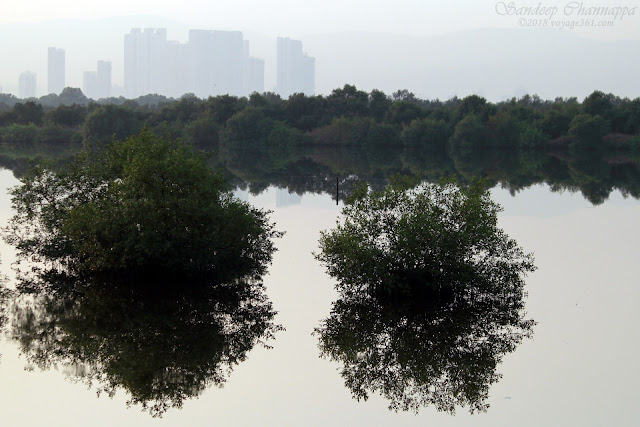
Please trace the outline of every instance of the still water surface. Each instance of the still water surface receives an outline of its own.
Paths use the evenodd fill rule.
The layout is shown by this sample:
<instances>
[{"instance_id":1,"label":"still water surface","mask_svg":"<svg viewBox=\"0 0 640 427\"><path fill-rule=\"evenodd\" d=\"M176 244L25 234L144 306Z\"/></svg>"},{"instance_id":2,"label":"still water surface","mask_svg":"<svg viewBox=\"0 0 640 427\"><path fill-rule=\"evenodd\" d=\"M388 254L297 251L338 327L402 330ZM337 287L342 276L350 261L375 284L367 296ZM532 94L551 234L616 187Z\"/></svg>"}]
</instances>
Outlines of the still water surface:
<instances>
[{"instance_id":1,"label":"still water surface","mask_svg":"<svg viewBox=\"0 0 640 427\"><path fill-rule=\"evenodd\" d=\"M260 207L273 209L272 218L286 235L277 241L278 250L268 274L264 279L268 295L278 313L276 321L287 329L270 342L272 350L256 346L231 374L223 388L209 387L196 398L185 400L183 409L170 409L161 419L154 419L135 406L126 408L127 393L120 389L113 398L99 396L84 383L71 380L62 367L46 371L30 370L16 343L6 338L0 342L0 423L4 425L95 426L196 425L250 425L297 426L301 425L444 426L570 425L593 426L605 425L636 426L640 420L635 409L640 372L636 359L640 346L640 315L638 310L640 266L637 247L640 238L640 201L613 193L607 202L594 207L579 194L551 192L541 184L512 195L497 187L492 193L495 201L505 206L498 222L526 251L534 252L538 270L527 278L527 313L537 321L533 339L523 341L514 352L506 355L497 370L504 377L490 388L488 413L470 415L462 408L453 416L426 407L417 414L388 411L386 400L372 395L367 402L353 400L339 373L340 365L319 357L317 338L310 334L328 314L337 296L332 281L313 257L320 231L333 227L341 209L329 195L297 195L272 187L258 195L238 192L239 196ZM11 278L13 249L2 243L1 268ZM9 198L4 190L0 199L0 221L4 223L11 214ZM17 183L10 170L0 171L0 183L3 189Z\"/></svg>"}]
</instances>

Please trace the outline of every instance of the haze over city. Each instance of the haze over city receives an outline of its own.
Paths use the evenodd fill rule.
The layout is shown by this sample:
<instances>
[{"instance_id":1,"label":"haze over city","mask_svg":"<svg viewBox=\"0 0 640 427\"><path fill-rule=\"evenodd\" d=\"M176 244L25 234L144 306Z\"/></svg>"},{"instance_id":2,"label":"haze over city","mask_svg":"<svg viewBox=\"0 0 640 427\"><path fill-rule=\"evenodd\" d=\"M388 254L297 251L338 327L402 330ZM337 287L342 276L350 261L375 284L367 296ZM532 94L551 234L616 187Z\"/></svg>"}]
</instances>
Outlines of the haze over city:
<instances>
[{"instance_id":1,"label":"haze over city","mask_svg":"<svg viewBox=\"0 0 640 427\"><path fill-rule=\"evenodd\" d=\"M301 41L304 53L315 59L315 94L326 94L348 82L364 90L380 89L388 93L405 88L424 98L445 98L476 93L495 101L534 92L545 98L576 96L582 98L595 89L635 98L640 91L636 76L640 70L640 59L634 54L640 46L640 1L630 0L619 4L611 1L559 2L539 2L453 1L445 3L418 1L399 1L391 8L384 2L311 2L300 5L291 1L261 2L243 1L221 5L198 1L159 5L144 1L133 4L121 1L90 4L68 1L55 3L38 1L7 6L0 18L0 38L11 41L0 46L3 65L0 70L1 92L18 94L19 75L27 70L36 74L37 80L36 97L47 94L47 49L53 46L66 51L66 86L83 88L84 72L96 71L98 61L110 62L113 86L125 87L124 36L134 28L166 28L167 39L184 44L188 42L190 29L240 32L249 45L248 56L264 61L264 91L276 91L277 37L285 37ZM612 14L613 6L625 8L626 14ZM550 15L550 7L558 9Z\"/></svg>"}]
</instances>

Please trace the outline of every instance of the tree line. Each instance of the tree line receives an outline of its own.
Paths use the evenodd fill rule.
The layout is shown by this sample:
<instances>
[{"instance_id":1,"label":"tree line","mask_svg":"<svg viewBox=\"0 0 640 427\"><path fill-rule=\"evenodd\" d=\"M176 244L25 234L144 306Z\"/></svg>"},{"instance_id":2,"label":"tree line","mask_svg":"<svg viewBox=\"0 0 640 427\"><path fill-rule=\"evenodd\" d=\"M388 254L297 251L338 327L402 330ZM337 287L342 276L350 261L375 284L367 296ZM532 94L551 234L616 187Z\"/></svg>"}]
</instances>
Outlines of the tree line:
<instances>
[{"instance_id":1,"label":"tree line","mask_svg":"<svg viewBox=\"0 0 640 427\"><path fill-rule=\"evenodd\" d=\"M79 89L67 88L59 95L48 95L39 99L22 101L10 95L0 95L0 137L3 142L41 142L48 143L81 142L102 143L136 134L145 126L157 134L180 139L195 146L243 148L299 145L388 146L420 147L429 150L466 150L474 148L522 148L591 149L601 147L620 149L640 149L640 98L630 99L595 91L581 102L574 98L557 98L552 101L529 95L493 104L477 94L445 101L420 99L407 90L400 90L390 95L378 90L366 92L347 84L327 96L295 94L285 99L274 93L254 93L247 98L224 95L201 100L189 93L176 100L159 95L147 95L133 100L110 98L95 102L85 97Z\"/></svg>"}]
</instances>

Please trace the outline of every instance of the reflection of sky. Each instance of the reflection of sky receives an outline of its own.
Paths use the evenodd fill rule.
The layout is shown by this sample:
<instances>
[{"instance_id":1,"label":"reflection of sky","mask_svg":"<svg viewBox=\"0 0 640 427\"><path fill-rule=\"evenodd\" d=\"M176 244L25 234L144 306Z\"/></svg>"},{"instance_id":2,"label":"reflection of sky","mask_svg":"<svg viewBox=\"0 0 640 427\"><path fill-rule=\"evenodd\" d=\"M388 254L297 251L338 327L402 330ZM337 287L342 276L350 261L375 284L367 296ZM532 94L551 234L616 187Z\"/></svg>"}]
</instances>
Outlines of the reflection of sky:
<instances>
[{"instance_id":1,"label":"reflection of sky","mask_svg":"<svg viewBox=\"0 0 640 427\"><path fill-rule=\"evenodd\" d=\"M278 250L264 284L278 314L276 320L288 329L276 335L272 350L256 349L233 371L224 389L208 389L197 399L186 401L183 411L170 411L162 420L153 420L137 408L125 409L125 393L119 392L113 400L103 396L98 398L82 384L69 383L59 372L27 373L12 344L0 343L0 422L4 425L136 425L323 426L328 425L407 426L557 426L637 425L636 401L640 371L636 359L640 348L637 330L640 323L640 312L635 308L640 297L637 243L640 239L640 202L615 195L601 206L593 207L579 194L550 194L544 186L536 186L512 197L504 190L494 190L495 199L506 206L498 224L526 250L534 252L538 270L527 279L528 315L538 321L533 340L525 340L513 354L507 355L497 371L505 376L490 389L489 413L471 416L461 409L455 418L424 408L419 415L388 412L385 401L374 396L364 403L352 400L338 373L338 365L319 358L316 340L310 333L327 314L336 295L332 283L310 253L316 249L319 231L334 226L339 210L329 195L303 195L300 204L273 210L272 218L286 235L277 242ZM273 188L248 200L261 207L275 209L277 191ZM0 213L7 218L6 201L0 196ZM2 269L7 269L5 250L2 256Z\"/></svg>"}]
</instances>

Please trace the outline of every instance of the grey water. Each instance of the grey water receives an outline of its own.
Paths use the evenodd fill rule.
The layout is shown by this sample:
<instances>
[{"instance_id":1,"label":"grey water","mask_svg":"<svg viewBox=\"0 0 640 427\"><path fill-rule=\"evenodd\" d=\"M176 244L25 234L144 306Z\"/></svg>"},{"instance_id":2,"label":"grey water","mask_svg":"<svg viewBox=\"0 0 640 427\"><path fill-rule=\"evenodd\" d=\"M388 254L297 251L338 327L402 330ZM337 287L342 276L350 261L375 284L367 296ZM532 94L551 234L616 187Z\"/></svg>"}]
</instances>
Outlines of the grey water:
<instances>
[{"instance_id":1,"label":"grey water","mask_svg":"<svg viewBox=\"0 0 640 427\"><path fill-rule=\"evenodd\" d=\"M0 424L8 426L27 425L69 426L224 425L323 426L327 425L410 426L477 426L604 425L631 426L639 423L636 406L640 369L636 361L640 346L638 301L640 297L638 251L640 239L640 202L614 191L604 203L594 206L579 193L552 192L546 185L536 185L512 195L506 190L494 187L491 197L504 207L498 224L527 251L534 253L538 269L527 277L527 315L537 321L532 339L525 340L495 368L502 378L490 387L487 413L471 414L461 407L454 416L427 406L418 413L389 411L387 401L373 394L367 401L355 401L340 376L340 364L319 357L317 338L311 333L330 312L332 303L337 297L333 282L313 256L320 232L334 226L341 208L329 194L294 194L273 186L256 195L238 191L237 195L257 206L273 210L271 218L286 235L277 241L278 250L264 282L267 294L278 313L275 320L286 328L269 341L271 349L256 346L228 377L223 387L209 386L198 397L185 399L183 409L169 409L162 418L153 418L136 406L127 407L128 393L120 388L111 399L79 380L72 366L57 366L44 371L29 364L20 353L18 344L10 338L10 321L0 343ZM10 171L3 169L0 173L0 225L12 215L7 188L19 183ZM15 258L14 249L1 243L0 268L10 287L14 281L11 265Z\"/></svg>"}]
</instances>

